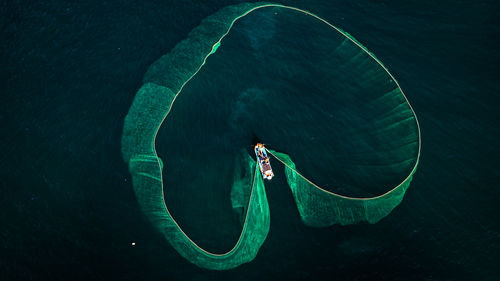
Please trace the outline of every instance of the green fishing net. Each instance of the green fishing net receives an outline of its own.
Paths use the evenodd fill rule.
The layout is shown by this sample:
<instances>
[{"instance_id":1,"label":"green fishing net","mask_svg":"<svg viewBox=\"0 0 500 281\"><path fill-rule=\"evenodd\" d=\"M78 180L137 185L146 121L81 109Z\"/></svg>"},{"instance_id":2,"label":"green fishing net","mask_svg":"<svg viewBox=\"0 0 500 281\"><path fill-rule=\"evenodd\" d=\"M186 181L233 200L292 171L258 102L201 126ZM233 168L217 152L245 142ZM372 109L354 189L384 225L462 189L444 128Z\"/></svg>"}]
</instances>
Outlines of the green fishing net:
<instances>
[{"instance_id":1,"label":"green fishing net","mask_svg":"<svg viewBox=\"0 0 500 281\"><path fill-rule=\"evenodd\" d=\"M374 223L386 216L401 202L416 169L420 153L420 133L416 117L398 83L379 60L351 36L309 12L276 4L254 3L229 6L207 18L170 52L151 65L125 119L122 141L122 153L131 173L135 194L143 212L179 254L200 267L219 270L234 268L255 258L269 231L270 214L263 180L250 150L245 148L246 133L252 131L263 140L276 161L272 163L275 175L284 167L285 177L295 199L299 214L305 224L317 227L363 222ZM201 189L205 186L232 185L226 196L241 222L241 232L233 248L221 253L207 250L191 239L167 208L168 186L181 185L185 180L187 186ZM186 182L186 168L191 182ZM158 136L161 127L165 137ZM263 115L267 121L262 124Z\"/></svg>"}]
</instances>

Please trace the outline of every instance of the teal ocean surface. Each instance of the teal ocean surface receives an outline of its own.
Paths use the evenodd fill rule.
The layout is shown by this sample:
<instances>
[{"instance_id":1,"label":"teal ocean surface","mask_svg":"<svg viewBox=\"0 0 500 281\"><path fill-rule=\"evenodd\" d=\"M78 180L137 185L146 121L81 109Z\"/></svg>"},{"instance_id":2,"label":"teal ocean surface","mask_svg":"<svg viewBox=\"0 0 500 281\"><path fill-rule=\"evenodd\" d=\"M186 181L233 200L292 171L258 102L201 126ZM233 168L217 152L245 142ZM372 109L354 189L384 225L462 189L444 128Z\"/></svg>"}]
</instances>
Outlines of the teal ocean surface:
<instances>
[{"instance_id":1,"label":"teal ocean surface","mask_svg":"<svg viewBox=\"0 0 500 281\"><path fill-rule=\"evenodd\" d=\"M255 260L228 271L213 271L197 267L180 256L143 214L135 196L128 168L121 155L121 138L125 117L150 65L181 41L210 14L241 1L89 1L82 3L10 0L0 4L0 131L0 180L0 280L500 280L500 270L496 264L500 257L500 191L497 184L500 177L499 115L500 85L498 78L500 25L498 1L397 2L393 1L293 1L285 3L314 13L354 36L386 66L402 87L420 122L422 150L418 169L402 203L378 223L314 228L302 224L281 164L271 159L276 177L265 185L271 213L271 228ZM390 161L400 163L387 171L357 152L390 148L370 145L381 137L372 133L370 97L356 94L364 89L393 89L389 82L364 75L369 63L351 67L339 57L327 61L328 52L341 50L335 34L303 15L264 9L239 20L214 54L208 58L204 67L183 89L156 140L157 151L164 163L165 201L180 226L201 247L218 253L232 249L241 231L241 216L231 208L231 186L238 156L252 153L254 141L260 139L270 148L290 154L302 173L328 190L350 196L376 196L402 181L415 164L416 146L409 150L414 153ZM356 76L365 81L355 88L349 86ZM401 145L397 137L381 142Z\"/></svg>"}]
</instances>

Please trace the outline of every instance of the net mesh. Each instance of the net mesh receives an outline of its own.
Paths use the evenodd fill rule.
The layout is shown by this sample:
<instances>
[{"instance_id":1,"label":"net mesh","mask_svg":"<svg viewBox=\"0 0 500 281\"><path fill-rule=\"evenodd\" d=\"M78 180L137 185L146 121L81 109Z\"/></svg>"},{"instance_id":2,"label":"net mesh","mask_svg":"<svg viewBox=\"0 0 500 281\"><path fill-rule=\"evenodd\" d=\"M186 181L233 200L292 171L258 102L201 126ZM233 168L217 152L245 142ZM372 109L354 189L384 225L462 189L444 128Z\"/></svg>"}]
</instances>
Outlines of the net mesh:
<instances>
[{"instance_id":1,"label":"net mesh","mask_svg":"<svg viewBox=\"0 0 500 281\"><path fill-rule=\"evenodd\" d=\"M204 63L208 54L215 52L219 40L229 29L235 19L243 15L259 4L243 4L225 8L204 20L202 24L193 30L186 39L178 44L172 51L155 62L149 69L144 78L144 83L137 93L125 119L122 140L122 156L129 165L135 194L142 210L155 227L164 235L167 240L184 258L201 267L219 270L230 269L253 259L267 236L270 218L266 195L262 179L258 173L253 159L247 157L246 169L253 168L253 172L247 173L251 178L235 177L233 201L235 207L244 209L243 228L240 236L234 248L223 254L210 253L201 248L186 235L169 212L164 200L161 161L155 150L155 137L175 98L183 86L199 69ZM250 189L241 185L252 181ZM251 190L246 197L243 190ZM246 205L242 202L248 197Z\"/></svg>"},{"instance_id":2,"label":"net mesh","mask_svg":"<svg viewBox=\"0 0 500 281\"><path fill-rule=\"evenodd\" d=\"M363 222L375 223L387 215L401 202L406 191L411 181L413 173L404 181L398 186L381 196L369 198L356 198L348 197L333 193L323 189L312 182L300 174L291 158L286 154L270 150L271 153L274 157L285 165L285 175L297 205L298 210L302 220L306 225L317 227L323 227L338 224L345 225Z\"/></svg>"},{"instance_id":3,"label":"net mesh","mask_svg":"<svg viewBox=\"0 0 500 281\"><path fill-rule=\"evenodd\" d=\"M200 69L205 63L208 56L216 52L224 36L228 33L235 21L256 9L272 6L278 8L291 9L305 13L327 23L320 18L303 10L275 4L253 3L226 7L215 14L207 18L170 52L152 64L145 75L142 86L138 91L125 120L122 141L122 153L124 160L128 163L137 200L143 212L178 253L191 262L203 268L219 270L231 269L254 259L267 236L269 229L270 213L263 181L255 161L248 155L237 159L230 198L233 208L240 214L242 226L241 235L233 248L225 253L211 253L201 248L184 233L170 213L165 203L163 191L163 165L155 150L155 138L172 105L184 86ZM345 196L328 191L315 184L300 173L289 155L271 150L271 155L284 164L286 178L295 199L300 216L306 225L318 227L330 226L336 224L346 225L361 222L375 223L387 215L401 202L415 172L420 154L420 133L414 113L394 78L378 60L350 35L329 24L347 39L342 43L350 48L361 49L380 64L380 69L386 71L397 87L378 98L376 104L384 104L387 100L399 105L382 109L388 113L375 121L376 127L383 128L374 132L385 142L398 141L397 149L387 152L404 156L402 161L413 161L414 166L409 175L398 185L381 195L369 198L357 198ZM399 163L392 163L382 168L398 167ZM353 174L357 173L354 169L363 170L362 165L351 169ZM410 125L410 133L400 134L399 129L408 131ZM415 142L418 142L418 152L415 157ZM365 75L379 75L368 71ZM391 135L384 134L391 129Z\"/></svg>"}]
</instances>

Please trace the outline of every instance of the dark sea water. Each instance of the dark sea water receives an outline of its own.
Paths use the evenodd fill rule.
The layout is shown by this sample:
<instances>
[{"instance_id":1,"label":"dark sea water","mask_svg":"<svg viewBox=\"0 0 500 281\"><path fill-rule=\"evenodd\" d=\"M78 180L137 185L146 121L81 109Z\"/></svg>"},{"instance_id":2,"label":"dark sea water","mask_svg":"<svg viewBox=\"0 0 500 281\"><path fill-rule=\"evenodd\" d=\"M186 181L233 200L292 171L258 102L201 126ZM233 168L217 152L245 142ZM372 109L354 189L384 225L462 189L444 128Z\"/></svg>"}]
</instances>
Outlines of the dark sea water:
<instances>
[{"instance_id":1,"label":"dark sea water","mask_svg":"<svg viewBox=\"0 0 500 281\"><path fill-rule=\"evenodd\" d=\"M237 1L107 1L74 3L54 1L5 1L0 4L0 142L1 146L0 280L374 280L500 280L500 214L499 183L500 174L499 119L500 84L498 78L500 25L498 1L404 1L291 1L286 4L311 11L353 35L381 60L399 82L419 118L422 135L422 153L419 168L401 205L379 223L313 229L302 224L280 167L275 180L266 185L271 212L271 227L268 237L255 260L232 270L220 272L201 269L184 260L154 228L140 210L134 195L128 170L120 155L120 141L124 118L150 64L170 50L207 16ZM165 199L195 241L210 249L226 249L236 242L239 228L230 207L228 186L203 198L207 190L171 188ZM229 138L243 145L252 143L251 128ZM212 59L225 55L222 45ZM168 139L168 131L161 131L159 136ZM159 153L169 151L159 145ZM276 147L288 150L281 142Z\"/></svg>"}]
</instances>

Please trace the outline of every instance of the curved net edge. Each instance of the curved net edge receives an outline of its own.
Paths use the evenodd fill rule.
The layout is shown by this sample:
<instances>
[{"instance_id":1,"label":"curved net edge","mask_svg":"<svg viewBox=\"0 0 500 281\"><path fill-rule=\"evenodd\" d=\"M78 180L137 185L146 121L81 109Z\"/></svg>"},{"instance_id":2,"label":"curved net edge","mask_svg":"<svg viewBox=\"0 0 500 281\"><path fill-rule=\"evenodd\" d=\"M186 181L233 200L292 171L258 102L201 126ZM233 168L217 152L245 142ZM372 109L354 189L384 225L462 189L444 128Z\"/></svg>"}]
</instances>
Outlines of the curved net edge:
<instances>
[{"instance_id":1,"label":"curved net edge","mask_svg":"<svg viewBox=\"0 0 500 281\"><path fill-rule=\"evenodd\" d=\"M401 184L384 194L380 196L369 198L355 198L339 195L322 189L302 176L296 169L295 164L287 154L269 150L273 156L285 165L285 173L287 182L291 190L297 206L301 219L306 225L316 227L324 227L336 224L345 225L353 224L361 222L376 223L389 214L394 208L400 204L416 170L414 168L411 173Z\"/></svg>"}]
</instances>

